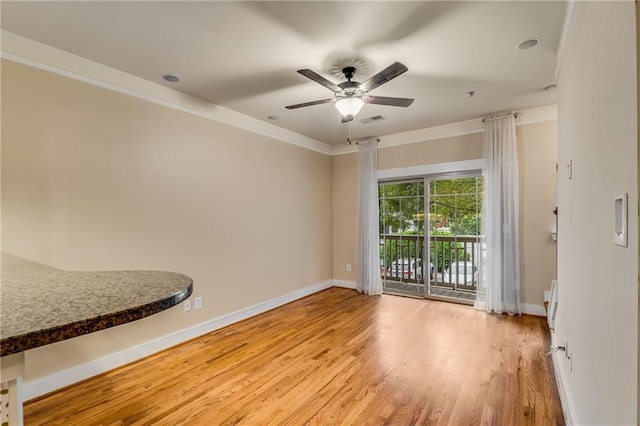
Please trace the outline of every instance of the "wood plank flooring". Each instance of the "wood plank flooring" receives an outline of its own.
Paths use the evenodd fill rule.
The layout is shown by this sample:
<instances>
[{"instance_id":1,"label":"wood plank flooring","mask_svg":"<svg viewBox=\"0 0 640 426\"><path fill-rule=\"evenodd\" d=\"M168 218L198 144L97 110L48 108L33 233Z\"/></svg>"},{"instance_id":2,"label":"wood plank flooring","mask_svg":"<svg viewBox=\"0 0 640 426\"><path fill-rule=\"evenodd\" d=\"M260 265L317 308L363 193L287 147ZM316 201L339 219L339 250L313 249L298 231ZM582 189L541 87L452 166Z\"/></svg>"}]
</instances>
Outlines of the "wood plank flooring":
<instances>
[{"instance_id":1,"label":"wood plank flooring","mask_svg":"<svg viewBox=\"0 0 640 426\"><path fill-rule=\"evenodd\" d=\"M564 425L563 418L552 368L544 353L549 341L544 319L530 316L487 315L468 306L394 296L368 297L347 289L332 288L220 330L26 404L25 425L214 425L220 424L347 425Z\"/></svg>"}]
</instances>

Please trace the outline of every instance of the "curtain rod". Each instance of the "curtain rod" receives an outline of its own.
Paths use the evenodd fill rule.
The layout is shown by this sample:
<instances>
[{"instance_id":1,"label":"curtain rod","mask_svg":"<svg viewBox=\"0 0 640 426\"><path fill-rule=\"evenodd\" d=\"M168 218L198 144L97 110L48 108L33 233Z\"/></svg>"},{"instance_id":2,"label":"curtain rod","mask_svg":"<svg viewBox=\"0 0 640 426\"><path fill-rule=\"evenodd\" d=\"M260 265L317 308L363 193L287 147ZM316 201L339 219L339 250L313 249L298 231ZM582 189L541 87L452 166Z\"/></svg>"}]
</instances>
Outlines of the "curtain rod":
<instances>
[{"instance_id":1,"label":"curtain rod","mask_svg":"<svg viewBox=\"0 0 640 426\"><path fill-rule=\"evenodd\" d=\"M375 140L376 142L380 142L380 139L377 137L367 137L369 138L364 138L356 140L355 141L350 139L351 138L347 138L347 140L350 146L353 142L354 143L357 145L358 145L362 142L366 142L368 141Z\"/></svg>"},{"instance_id":2,"label":"curtain rod","mask_svg":"<svg viewBox=\"0 0 640 426\"><path fill-rule=\"evenodd\" d=\"M486 117L482 119L483 124L485 121L486 123L486 120L502 117L507 117L505 116L513 115L515 119L516 118L518 117L518 112L508 112L510 113L499 114L491 116Z\"/></svg>"}]
</instances>

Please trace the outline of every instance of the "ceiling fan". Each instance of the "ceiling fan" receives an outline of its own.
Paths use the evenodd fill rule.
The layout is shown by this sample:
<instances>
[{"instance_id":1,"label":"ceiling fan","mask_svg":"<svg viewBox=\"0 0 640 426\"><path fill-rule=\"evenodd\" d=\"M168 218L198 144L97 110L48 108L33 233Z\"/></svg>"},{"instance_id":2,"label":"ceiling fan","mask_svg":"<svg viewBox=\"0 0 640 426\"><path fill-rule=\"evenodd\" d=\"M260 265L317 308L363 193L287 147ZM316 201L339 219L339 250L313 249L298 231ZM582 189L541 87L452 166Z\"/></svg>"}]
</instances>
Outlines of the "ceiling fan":
<instances>
[{"instance_id":1,"label":"ceiling fan","mask_svg":"<svg viewBox=\"0 0 640 426\"><path fill-rule=\"evenodd\" d=\"M327 103L335 103L336 107L343 116L342 121L344 123L351 121L365 103L401 107L407 107L413 103L414 99L408 98L374 96L367 94L372 90L402 74L409 69L399 62L395 62L389 66L362 83L352 80L356 72L356 67L350 66L341 69L347 81L335 84L310 69L297 70L298 73L314 81L334 92L334 97L325 99L286 106L287 110Z\"/></svg>"}]
</instances>

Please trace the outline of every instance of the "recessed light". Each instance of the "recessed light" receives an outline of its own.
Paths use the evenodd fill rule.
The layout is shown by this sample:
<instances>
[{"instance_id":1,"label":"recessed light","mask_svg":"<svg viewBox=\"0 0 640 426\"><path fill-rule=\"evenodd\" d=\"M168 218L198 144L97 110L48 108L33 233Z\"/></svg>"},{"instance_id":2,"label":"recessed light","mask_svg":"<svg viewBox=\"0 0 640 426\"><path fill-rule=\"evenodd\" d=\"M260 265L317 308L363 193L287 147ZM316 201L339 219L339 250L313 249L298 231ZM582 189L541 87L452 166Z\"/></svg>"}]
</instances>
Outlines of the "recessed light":
<instances>
[{"instance_id":1,"label":"recessed light","mask_svg":"<svg viewBox=\"0 0 640 426\"><path fill-rule=\"evenodd\" d=\"M516 46L516 49L520 50L524 50L532 48L536 46L541 43L541 39L539 38L532 38L534 39L530 39L523 41Z\"/></svg>"},{"instance_id":2,"label":"recessed light","mask_svg":"<svg viewBox=\"0 0 640 426\"><path fill-rule=\"evenodd\" d=\"M166 74L162 76L163 79L167 81L172 83L176 83L180 81L180 79L178 76L169 74Z\"/></svg>"}]
</instances>

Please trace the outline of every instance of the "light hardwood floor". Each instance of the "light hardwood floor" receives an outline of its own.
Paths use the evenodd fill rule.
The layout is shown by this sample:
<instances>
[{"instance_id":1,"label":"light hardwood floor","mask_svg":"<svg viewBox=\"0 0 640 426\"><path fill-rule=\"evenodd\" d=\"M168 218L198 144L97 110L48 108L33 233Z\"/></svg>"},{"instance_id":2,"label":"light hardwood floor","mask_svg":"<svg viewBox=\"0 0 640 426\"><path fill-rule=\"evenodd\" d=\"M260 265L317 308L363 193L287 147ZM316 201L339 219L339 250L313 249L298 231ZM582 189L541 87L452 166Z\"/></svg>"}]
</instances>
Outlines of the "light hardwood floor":
<instances>
[{"instance_id":1,"label":"light hardwood floor","mask_svg":"<svg viewBox=\"0 0 640 426\"><path fill-rule=\"evenodd\" d=\"M26 404L25 425L126 425L307 424L376 425L380 424L489 425L551 425L564 423L552 368L544 353L548 345L548 332L544 318L528 316L489 315L467 306L394 296L368 297L347 289L332 288L220 330Z\"/></svg>"}]
</instances>

